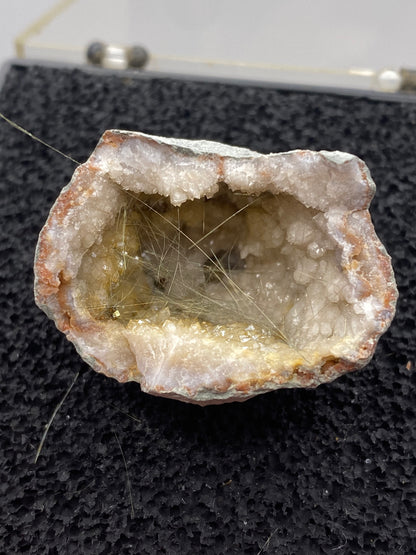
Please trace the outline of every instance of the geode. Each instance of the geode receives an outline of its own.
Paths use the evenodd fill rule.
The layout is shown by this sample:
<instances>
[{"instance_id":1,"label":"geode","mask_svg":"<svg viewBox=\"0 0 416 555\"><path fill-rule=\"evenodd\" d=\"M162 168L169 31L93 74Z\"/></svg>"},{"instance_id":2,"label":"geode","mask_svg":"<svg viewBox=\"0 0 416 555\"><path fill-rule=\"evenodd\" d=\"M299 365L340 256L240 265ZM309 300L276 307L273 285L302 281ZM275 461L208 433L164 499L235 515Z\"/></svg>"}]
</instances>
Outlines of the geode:
<instances>
[{"instance_id":1,"label":"geode","mask_svg":"<svg viewBox=\"0 0 416 555\"><path fill-rule=\"evenodd\" d=\"M35 300L74 345L82 358L96 370L123 382L130 380L139 381L142 391L203 405L242 400L283 387L314 387L367 364L373 354L379 337L388 327L394 315L397 293L390 258L375 233L368 208L376 188L363 161L352 155L339 152L294 151L267 155L212 142L160 138L139 133L107 130L88 161L77 168L71 181L60 194L39 237L35 263Z\"/></svg>"}]
</instances>

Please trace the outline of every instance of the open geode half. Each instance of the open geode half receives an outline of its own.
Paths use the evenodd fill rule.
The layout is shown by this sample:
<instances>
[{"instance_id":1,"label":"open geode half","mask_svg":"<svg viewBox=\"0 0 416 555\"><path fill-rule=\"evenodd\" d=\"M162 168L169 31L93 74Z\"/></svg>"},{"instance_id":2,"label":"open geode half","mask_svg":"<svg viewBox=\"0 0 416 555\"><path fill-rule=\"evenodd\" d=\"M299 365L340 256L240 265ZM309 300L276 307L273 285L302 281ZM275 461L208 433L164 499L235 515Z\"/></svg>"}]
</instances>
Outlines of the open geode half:
<instances>
[{"instance_id":1,"label":"open geode half","mask_svg":"<svg viewBox=\"0 0 416 555\"><path fill-rule=\"evenodd\" d=\"M87 162L77 168L72 179L57 200L39 237L35 265L35 300L93 368L120 381L136 380L144 391L202 405L243 399L281 387L313 387L366 364L373 354L379 337L388 327L394 314L397 292L389 256L375 234L367 208L376 189L365 164L353 155L337 152L296 151L266 155L212 142L168 139L123 131L107 131Z\"/></svg>"}]
</instances>

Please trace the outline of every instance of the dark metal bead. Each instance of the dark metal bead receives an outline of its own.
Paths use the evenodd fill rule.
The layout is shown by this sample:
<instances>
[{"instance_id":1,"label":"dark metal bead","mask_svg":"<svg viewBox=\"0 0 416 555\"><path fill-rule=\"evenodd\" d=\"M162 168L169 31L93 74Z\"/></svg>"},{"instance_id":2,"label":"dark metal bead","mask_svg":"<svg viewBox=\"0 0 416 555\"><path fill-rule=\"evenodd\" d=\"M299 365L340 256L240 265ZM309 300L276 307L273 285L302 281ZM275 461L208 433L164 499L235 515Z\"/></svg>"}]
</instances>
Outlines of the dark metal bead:
<instances>
[{"instance_id":1,"label":"dark metal bead","mask_svg":"<svg viewBox=\"0 0 416 555\"><path fill-rule=\"evenodd\" d=\"M129 48L127 52L127 59L129 67L136 68L143 68L148 61L149 55L147 51L143 46L136 45Z\"/></svg>"},{"instance_id":2,"label":"dark metal bead","mask_svg":"<svg viewBox=\"0 0 416 555\"><path fill-rule=\"evenodd\" d=\"M89 44L86 54L87 60L91 63L95 65L101 65L104 58L106 47L104 43L96 41L98 42L93 42Z\"/></svg>"}]
</instances>

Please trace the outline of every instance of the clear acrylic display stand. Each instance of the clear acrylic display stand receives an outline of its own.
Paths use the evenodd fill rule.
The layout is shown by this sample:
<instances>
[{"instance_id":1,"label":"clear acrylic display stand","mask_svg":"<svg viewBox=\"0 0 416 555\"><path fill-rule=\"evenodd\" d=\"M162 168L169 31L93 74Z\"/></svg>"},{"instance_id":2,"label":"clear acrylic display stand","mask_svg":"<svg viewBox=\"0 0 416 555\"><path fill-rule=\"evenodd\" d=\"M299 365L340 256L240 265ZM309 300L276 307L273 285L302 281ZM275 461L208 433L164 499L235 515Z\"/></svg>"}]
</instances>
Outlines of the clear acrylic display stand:
<instances>
[{"instance_id":1,"label":"clear acrylic display stand","mask_svg":"<svg viewBox=\"0 0 416 555\"><path fill-rule=\"evenodd\" d=\"M17 54L22 58L81 64L87 63L86 50L92 42L99 41L109 46L102 66L115 69L125 69L128 64L124 55L125 47L141 44L150 54L145 70L170 74L287 84L396 92L403 85L401 67L412 67L416 38L412 28L416 15L416 3L402 0L387 2L353 0L342 4L329 0L278 2L271 0L258 0L249 3L238 0L211 0L207 2L192 0L116 0L63 0L16 40Z\"/></svg>"}]
</instances>

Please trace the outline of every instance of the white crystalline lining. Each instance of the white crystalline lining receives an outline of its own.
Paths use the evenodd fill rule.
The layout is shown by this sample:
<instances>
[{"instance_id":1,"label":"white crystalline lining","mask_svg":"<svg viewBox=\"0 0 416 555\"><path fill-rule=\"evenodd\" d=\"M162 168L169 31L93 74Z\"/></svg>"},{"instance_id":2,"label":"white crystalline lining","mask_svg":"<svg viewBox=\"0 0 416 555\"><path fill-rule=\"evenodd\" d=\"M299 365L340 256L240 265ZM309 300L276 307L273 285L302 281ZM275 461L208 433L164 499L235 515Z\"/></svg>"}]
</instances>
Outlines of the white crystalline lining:
<instances>
[{"instance_id":1,"label":"white crystalline lining","mask_svg":"<svg viewBox=\"0 0 416 555\"><path fill-rule=\"evenodd\" d=\"M306 347L312 358L312 350L348 357L349 343L354 349L380 307L371 296L365 302L357 301L357 292L360 284L341 272L334 251L341 249L344 258L349 258L348 246L339 231L340 219L346 208L355 206L361 194L361 170L356 167L357 181L352 183L349 192L340 198L340 183L319 160L321 156L341 168L356 163L352 155L337 152L307 153L294 151L280 155L264 156L247 150L205 141L198 142L154 137L130 133L132 140L125 140L115 155L113 146L101 145L93 156L101 169L95 187L108 185L109 197L104 211L91 200L88 222L75 221L74 232L83 225L83 243L70 249L85 251L102 228L104 221L110 222L112 217L107 210L115 203L115 183L127 190L170 196L173 205L179 205L189 198L211 197L218 189L219 161L209 156L198 159L198 169L192 159L182 152L184 148L195 154L219 154L225 157L221 175L232 190L252 193L267 190L290 193L305 205L300 208L287 202L279 209L281 197L276 197L276 211L259 218L254 212L247 239L240 246L241 256L249 261L251 255L267 257L267 249L280 249L281 256L264 267L264 282L252 274L252 287L261 302L270 307L270 312L279 314L285 333L297 350ZM198 330L180 331L183 341L178 339L178 330L167 322L162 337L159 331L134 323L123 333L137 357L138 369L145 360L145 387L152 388L158 385L158 372L170 370L163 378L165 387L195 387L195 379L203 397L204 383L208 392L213 385L213 376L221 374L222 348L210 338L206 343ZM224 375L240 379L233 374L239 373L248 378L257 372L259 361L253 354L257 349L268 351L266 347L249 337L237 343L235 368L229 366L232 355L228 356ZM288 365L280 368L281 375L290 374L292 361L288 354L291 348L282 344L273 348L282 351L282 361L286 360ZM198 360L186 360L190 345L197 340L202 350L193 349ZM135 135L159 142L160 148L142 141L136 143ZM205 352L207 366L195 375L195 369ZM68 215L67 242L77 241L69 232L71 216ZM314 215L305 206L330 212ZM164 152L163 144L176 147L178 151ZM254 358L240 359L243 352L251 353ZM74 257L72 273L77 268ZM364 199L364 209L370 200ZM274 279L267 279L268 271ZM315 174L309 173L313 165ZM231 342L226 349L234 348ZM101 213L98 222L94 219ZM232 394L232 389L223 396Z\"/></svg>"},{"instance_id":2,"label":"white crystalline lining","mask_svg":"<svg viewBox=\"0 0 416 555\"><path fill-rule=\"evenodd\" d=\"M327 230L327 217L319 213L314 223L303 207L298 214L290 214L285 205L285 211L280 210L278 222L271 216L265 215L261 218L252 213L248 217L249 238L240 246L240 253L243 259L250 255L261 256L267 243L269 248L278 248L284 240L281 251L290 261L291 267L285 269L283 278L271 295L270 282L259 295L279 302L271 312L287 309L291 302L292 306L283 320L288 333L300 338L300 344L317 341L321 333L326 338L344 334L348 330L347 317L342 315L348 302L342 291L346 290L351 301L351 288L345 277L339 270L333 257L334 244L318 229ZM117 160L112 155L112 147L102 147L98 155L104 172L115 182L132 191L170 195L172 204L179 205L189 198L199 198L204 195L211 197L218 189L218 162L210 158L199 159L197 169L192 157L185 157L181 149L191 149L193 153L215 153L231 157L224 162L224 178L231 189L252 192L266 189L271 180L258 171L262 166L274 166L275 184L283 190L297 189L295 168L292 176L287 161L299 151L266 157L248 150L222 145L208 141L192 141L154 137L138 134L161 143L157 149L154 144L127 139L122 145ZM325 197L313 187L303 186L302 194L310 205L315 206L318 198L325 208L330 200L325 201ZM339 152L331 153L324 151L322 155L339 166L354 160L354 156ZM318 153L307 153L297 164L304 164L309 172L310 157L315 158ZM178 147L179 151L166 154L162 144ZM330 226L335 234L338 221L336 212L343 213L338 207L332 216L337 222ZM282 164L283 156L286 161L283 174ZM330 199L334 193L327 189ZM315 321L323 317L324 322ZM270 266L269 271L276 270Z\"/></svg>"}]
</instances>

